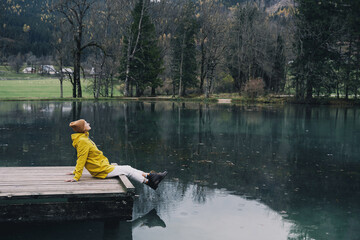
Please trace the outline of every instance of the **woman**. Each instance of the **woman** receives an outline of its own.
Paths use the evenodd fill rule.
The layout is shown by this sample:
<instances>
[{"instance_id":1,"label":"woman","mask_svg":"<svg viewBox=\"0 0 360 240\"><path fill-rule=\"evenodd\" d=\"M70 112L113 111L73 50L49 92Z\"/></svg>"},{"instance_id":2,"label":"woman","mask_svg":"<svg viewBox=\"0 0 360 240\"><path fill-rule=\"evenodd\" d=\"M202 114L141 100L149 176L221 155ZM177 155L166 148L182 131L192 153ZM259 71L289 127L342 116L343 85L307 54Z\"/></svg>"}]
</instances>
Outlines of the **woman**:
<instances>
[{"instance_id":1,"label":"woman","mask_svg":"<svg viewBox=\"0 0 360 240\"><path fill-rule=\"evenodd\" d=\"M77 133L71 135L74 147L77 151L77 163L74 171L67 174L76 175L71 179L66 180L66 182L76 182L80 180L84 167L88 170L93 177L100 178L109 178L118 176L123 174L134 180L147 185L156 190L159 184L167 174L167 172L159 173L152 172L148 173L138 170L126 165L118 166L110 165L108 159L104 156L102 151L99 150L94 142L89 137L89 132L91 129L90 124L83 119L81 119L70 123L70 127Z\"/></svg>"}]
</instances>

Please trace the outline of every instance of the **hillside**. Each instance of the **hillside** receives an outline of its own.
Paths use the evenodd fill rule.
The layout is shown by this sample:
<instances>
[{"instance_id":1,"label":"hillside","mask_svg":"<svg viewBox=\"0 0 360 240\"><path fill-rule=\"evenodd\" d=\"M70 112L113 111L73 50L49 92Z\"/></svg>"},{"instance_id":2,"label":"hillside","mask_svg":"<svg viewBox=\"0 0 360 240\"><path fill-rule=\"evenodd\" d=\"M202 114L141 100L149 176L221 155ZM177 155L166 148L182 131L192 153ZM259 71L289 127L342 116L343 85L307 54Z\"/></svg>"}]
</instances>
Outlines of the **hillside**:
<instances>
[{"instance_id":1,"label":"hillside","mask_svg":"<svg viewBox=\"0 0 360 240\"><path fill-rule=\"evenodd\" d=\"M247 2L254 2L259 5L263 8L268 12L272 13L277 11L280 8L288 6L293 6L294 4L294 0L223 0L224 4L225 4L228 6L232 6L238 4L243 4Z\"/></svg>"},{"instance_id":2,"label":"hillside","mask_svg":"<svg viewBox=\"0 0 360 240\"><path fill-rule=\"evenodd\" d=\"M1 53L6 56L11 55L15 55L19 52L23 54L30 52L33 52L36 56L48 55L51 49L51 40L50 42L51 34L51 25L41 21L41 17L44 1L45 0L31 0L27 1L3 1L0 5L0 49L3 50Z\"/></svg>"},{"instance_id":3,"label":"hillside","mask_svg":"<svg viewBox=\"0 0 360 240\"><path fill-rule=\"evenodd\" d=\"M266 11L271 14L278 12L279 10L294 6L294 0L279 0L275 2L272 5L267 7Z\"/></svg>"},{"instance_id":4,"label":"hillside","mask_svg":"<svg viewBox=\"0 0 360 240\"><path fill-rule=\"evenodd\" d=\"M24 54L31 52L38 57L42 56L51 55L52 48L51 43L52 33L50 24L41 21L41 17L45 4L46 0L36 0L16 1L8 0L0 2L0 61L5 58L11 55L15 55L19 53ZM286 7L293 4L293 0L223 0L223 3L229 7L238 4L243 4L247 2L256 2L261 8L274 15L280 15L284 12L286 13Z\"/></svg>"}]
</instances>

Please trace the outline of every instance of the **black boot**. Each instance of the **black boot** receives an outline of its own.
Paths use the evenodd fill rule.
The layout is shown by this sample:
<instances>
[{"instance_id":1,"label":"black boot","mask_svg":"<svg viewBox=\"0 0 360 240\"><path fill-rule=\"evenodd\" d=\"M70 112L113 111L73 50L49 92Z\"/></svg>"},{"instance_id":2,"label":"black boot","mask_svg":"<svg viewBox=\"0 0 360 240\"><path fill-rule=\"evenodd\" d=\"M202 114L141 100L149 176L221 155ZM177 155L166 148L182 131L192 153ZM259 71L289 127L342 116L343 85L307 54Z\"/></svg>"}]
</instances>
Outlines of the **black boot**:
<instances>
[{"instance_id":1,"label":"black boot","mask_svg":"<svg viewBox=\"0 0 360 240\"><path fill-rule=\"evenodd\" d=\"M147 186L148 184L152 189L156 190L158 188L158 184L164 179L167 174L167 171L162 172L164 173L151 173L147 176L148 180Z\"/></svg>"}]
</instances>

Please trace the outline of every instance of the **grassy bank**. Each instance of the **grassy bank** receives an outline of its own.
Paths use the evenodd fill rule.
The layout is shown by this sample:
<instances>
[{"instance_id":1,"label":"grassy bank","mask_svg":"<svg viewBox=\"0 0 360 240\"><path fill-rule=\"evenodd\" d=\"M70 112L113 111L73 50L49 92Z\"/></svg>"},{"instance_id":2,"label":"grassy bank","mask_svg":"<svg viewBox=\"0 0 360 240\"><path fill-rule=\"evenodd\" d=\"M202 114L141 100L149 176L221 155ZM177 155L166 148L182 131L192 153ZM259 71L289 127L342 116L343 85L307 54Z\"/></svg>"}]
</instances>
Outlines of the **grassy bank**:
<instances>
[{"instance_id":1,"label":"grassy bank","mask_svg":"<svg viewBox=\"0 0 360 240\"><path fill-rule=\"evenodd\" d=\"M26 99L33 99L60 98L60 81L55 77L42 76L34 74L17 74L12 76L8 76L6 80L0 79L0 99L3 100ZM72 84L68 81L63 81L63 94L64 98L72 98ZM88 98L92 98L93 95L91 91L85 91L90 81L82 81L83 97ZM121 94L117 91L113 92L118 96Z\"/></svg>"},{"instance_id":2,"label":"grassy bank","mask_svg":"<svg viewBox=\"0 0 360 240\"><path fill-rule=\"evenodd\" d=\"M26 98L51 98L60 97L60 84L59 80L52 78L40 78L42 79L30 80L0 80L0 98L3 99ZM63 85L64 97L72 97L72 87L70 82L66 81Z\"/></svg>"},{"instance_id":3,"label":"grassy bank","mask_svg":"<svg viewBox=\"0 0 360 240\"><path fill-rule=\"evenodd\" d=\"M72 84L68 81L64 81L63 86L63 94L64 98L60 98L60 83L57 77L42 76L35 74L18 74L4 71L3 69L0 69L0 100L43 100L66 101L73 101L72 94ZM301 104L324 105L338 105L347 106L360 105L360 100L354 99L345 100L332 97L328 98L315 98L310 101L299 101L290 96L269 96L254 98L249 98L235 94L215 94L210 97L212 98L206 98L202 95L196 95L179 98L177 97L173 98L170 96L146 97L121 97L119 90L114 90L115 96L114 98L101 98L98 100L134 100L157 101L169 101L192 102L203 102L214 103L218 102L218 99L231 99L231 102L237 104ZM85 90L90 81L84 80L82 84L84 90L82 99L76 99L77 101L86 100L94 100L91 92Z\"/></svg>"},{"instance_id":4,"label":"grassy bank","mask_svg":"<svg viewBox=\"0 0 360 240\"><path fill-rule=\"evenodd\" d=\"M43 79L29 80L0 80L0 101L32 100L73 101L78 101L95 100L90 92L83 91L83 98L77 99L72 98L72 87L70 82L66 81L64 83L64 98L60 98L60 90L59 81L54 78L41 78ZM238 104L299 104L322 105L360 106L360 100L354 99L344 100L346 99L328 98L315 98L310 101L299 101L290 96L269 96L254 98L249 98L242 96L235 96L231 94L212 95L210 98L206 98L202 95L198 96L176 97L174 98L170 96L145 97L122 97L118 91L114 91L119 95L112 98L100 98L97 100L113 100L132 101L136 100L149 101L164 101L187 102L194 102L217 103L219 99L231 99L231 103ZM85 87L87 83L83 83L83 87Z\"/></svg>"},{"instance_id":5,"label":"grassy bank","mask_svg":"<svg viewBox=\"0 0 360 240\"><path fill-rule=\"evenodd\" d=\"M60 83L59 79L55 76L35 74L16 73L11 71L9 67L0 66L0 100L33 99L60 99ZM72 99L72 85L69 80L63 80L63 94L64 98ZM93 94L92 95L91 89L87 90L90 83L91 82L88 79L82 80L83 98L92 98ZM115 96L120 96L120 91L114 90Z\"/></svg>"}]
</instances>

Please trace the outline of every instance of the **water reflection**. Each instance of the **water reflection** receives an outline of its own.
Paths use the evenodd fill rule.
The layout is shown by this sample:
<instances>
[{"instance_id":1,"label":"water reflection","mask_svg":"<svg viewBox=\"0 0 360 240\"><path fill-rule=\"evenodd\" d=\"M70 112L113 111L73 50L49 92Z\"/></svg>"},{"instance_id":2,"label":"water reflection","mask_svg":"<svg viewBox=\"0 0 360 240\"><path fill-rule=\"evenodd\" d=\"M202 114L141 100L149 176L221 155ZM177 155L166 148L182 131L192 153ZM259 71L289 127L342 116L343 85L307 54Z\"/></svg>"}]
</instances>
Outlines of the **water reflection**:
<instances>
[{"instance_id":1,"label":"water reflection","mask_svg":"<svg viewBox=\"0 0 360 240\"><path fill-rule=\"evenodd\" d=\"M4 224L0 225L0 228L3 240L27 239L31 240L34 239L38 240L59 239L79 239L79 237L83 239L96 240L112 240L116 239L127 240L132 240L133 238L132 234L134 229L145 227L151 228L158 227L165 228L166 226L165 222L158 216L156 210L154 209L147 214L132 221L127 222L115 219L92 221L85 221L48 223L37 223L15 224Z\"/></svg>"},{"instance_id":2,"label":"water reflection","mask_svg":"<svg viewBox=\"0 0 360 240\"><path fill-rule=\"evenodd\" d=\"M165 228L166 226L165 222L159 217L156 210L152 208L152 210L143 216L139 217L132 221L128 222L112 220L108 221L105 221L104 228L104 234L102 239L107 240L119 239L124 240L133 240L133 232L138 228L157 228L155 227ZM153 238L148 236L146 239L151 239Z\"/></svg>"},{"instance_id":3,"label":"water reflection","mask_svg":"<svg viewBox=\"0 0 360 240\"><path fill-rule=\"evenodd\" d=\"M213 189L206 187L201 187L202 199L198 195L199 186L193 185L186 185L179 183L168 182L161 187L161 194L157 195L150 192L144 192L145 196L140 199L134 212L136 214L140 209L138 208L146 206L143 201L147 201L147 204L155 204L162 209L158 210L167 225L165 229L158 229L146 237L149 233L148 229L142 228L134 229L133 234L134 239L166 239L171 237L173 239L226 239L230 240L241 239L286 239L293 225L290 221L283 221L282 216L257 200L252 200L234 195L227 191L222 189Z\"/></svg>"},{"instance_id":4,"label":"water reflection","mask_svg":"<svg viewBox=\"0 0 360 240\"><path fill-rule=\"evenodd\" d=\"M133 221L125 222L114 219L91 221L61 222L18 224L1 224L2 240L27 239L31 240L54 239L77 239L82 238L92 240L107 240L120 239L124 240L143 239L153 240L158 239L206 239L211 240L220 239L235 240L240 238L249 239L285 239L289 236L299 236L291 232L295 225L288 221L283 221L282 216L256 200L250 200L231 194L224 190L214 190L204 187L207 196L205 202L198 202L191 197L196 193L194 184L188 188L181 197L181 201L170 196L164 197L167 190L176 187L169 181L162 187L163 193L152 197L151 202L155 203L155 199L161 195L167 202L156 200L158 208L161 204L171 205L168 211L161 210L161 218L154 208L143 216L137 217ZM140 214L136 209L134 215Z\"/></svg>"},{"instance_id":5,"label":"water reflection","mask_svg":"<svg viewBox=\"0 0 360 240\"><path fill-rule=\"evenodd\" d=\"M165 228L166 226L165 222L157 215L157 213L156 209L152 209L149 213L132 221L132 229L134 229L138 227L143 227L145 226L151 228L156 227L160 227Z\"/></svg>"},{"instance_id":6,"label":"water reflection","mask_svg":"<svg viewBox=\"0 0 360 240\"><path fill-rule=\"evenodd\" d=\"M237 202L249 201L256 210L267 209L268 217L251 212L248 216L255 216L246 229L255 228L256 224L268 218L276 218L275 228L287 234L289 239L356 239L360 232L357 227L360 222L360 164L359 160L360 122L360 111L356 108L293 106L250 106L220 105L196 103L153 102L0 102L0 166L65 165L75 165L76 155L71 144L69 122L79 118L86 118L92 125L91 137L110 160L119 164L129 164L137 168L147 170L169 170L169 178L157 193L137 185L137 190L140 198L135 201L134 219L140 217L155 208L166 224L166 229L158 228L154 229L142 228L133 232L134 239L145 234L186 236L176 234L181 231L190 233L186 229L200 230L212 232L212 226L206 223L213 216L213 222L233 217L211 210L213 202L223 202L222 210L234 213L236 222L241 221L242 215L235 214L237 207L225 208L233 204L224 201L223 194ZM246 230L230 224L216 231L220 233L243 234ZM197 226L189 218L204 222L202 226ZM198 207L204 210L194 217L191 211L198 212ZM185 215L189 219L179 225ZM278 223L285 224L285 228L278 227ZM114 229L120 229L123 223ZM232 232L227 228L233 226ZM178 224L178 230L173 226Z\"/></svg>"}]
</instances>

